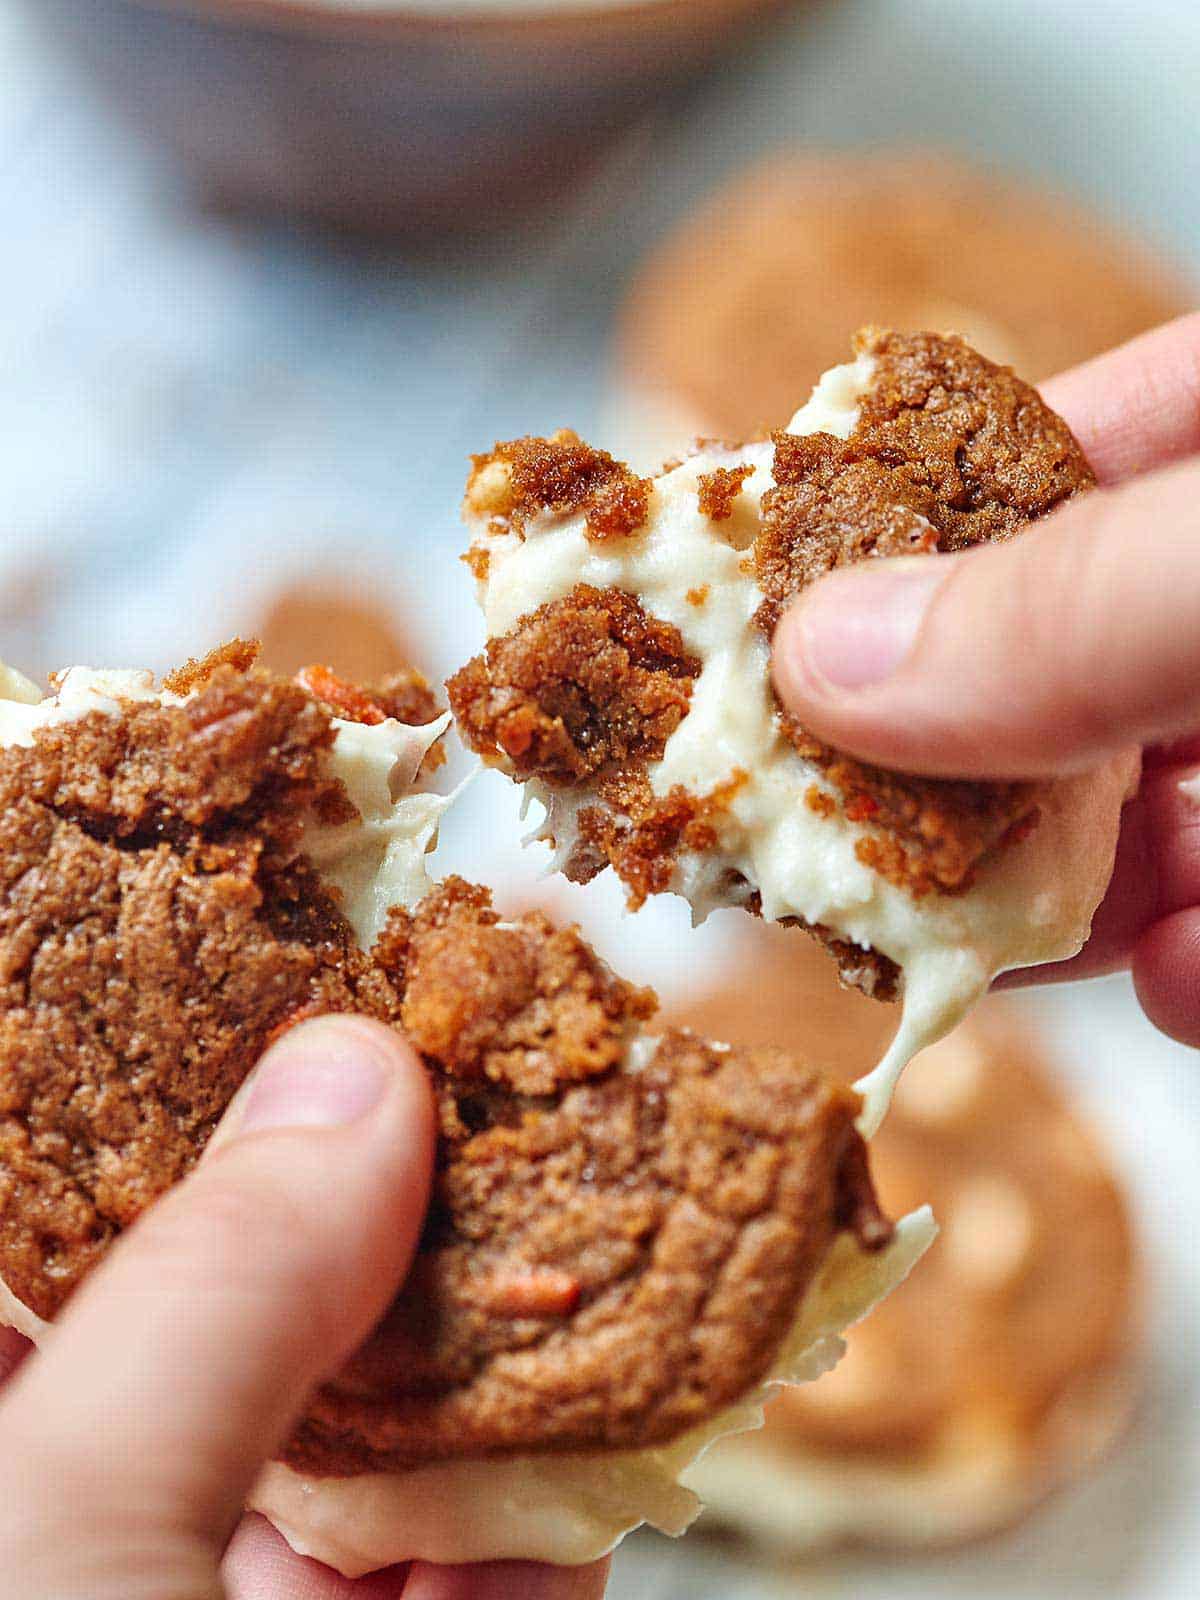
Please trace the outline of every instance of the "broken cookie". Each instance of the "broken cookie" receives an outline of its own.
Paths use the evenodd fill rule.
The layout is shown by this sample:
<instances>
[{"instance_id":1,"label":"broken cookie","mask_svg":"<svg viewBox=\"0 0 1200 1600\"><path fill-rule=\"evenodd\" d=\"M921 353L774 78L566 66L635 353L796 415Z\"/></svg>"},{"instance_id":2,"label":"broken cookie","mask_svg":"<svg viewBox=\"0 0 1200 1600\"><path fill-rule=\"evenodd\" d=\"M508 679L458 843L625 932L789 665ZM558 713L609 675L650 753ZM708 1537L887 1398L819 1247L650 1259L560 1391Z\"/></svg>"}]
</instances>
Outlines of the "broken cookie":
<instances>
[{"instance_id":1,"label":"broken cookie","mask_svg":"<svg viewBox=\"0 0 1200 1600\"><path fill-rule=\"evenodd\" d=\"M589 517L590 496L623 481L615 463L599 476L573 434L506 445L476 460L466 493L471 549L489 640L485 653L449 680L450 704L467 739L486 760L523 782L547 812L541 832L567 876L584 882L609 865L624 879L632 906L664 890L684 895L697 918L732 905L808 928L829 946L847 980L885 999L903 992L905 1021L871 1088L866 1126L875 1126L903 1061L952 1026L999 972L1076 954L1111 873L1119 810L1133 777L1130 760L1058 784L968 783L915 778L861 763L819 742L777 704L769 673L770 635L783 607L820 575L851 562L887 557L923 559L1011 537L1093 485L1092 473L1072 433L1029 386L952 336L861 332L852 362L828 372L785 430L744 447L707 444L651 481L637 524L600 536ZM555 498L524 492L514 461L555 462Z\"/></svg>"},{"instance_id":2,"label":"broken cookie","mask_svg":"<svg viewBox=\"0 0 1200 1600\"><path fill-rule=\"evenodd\" d=\"M199 1160L265 1046L281 1029L321 1012L356 1012L403 1029L428 1063L440 1115L435 1194L412 1275L369 1342L322 1390L251 1500L302 1550L353 1574L416 1557L446 1562L517 1556L572 1563L595 1559L642 1519L681 1532L699 1507L677 1475L715 1436L754 1424L765 1385L817 1375L840 1353L837 1333L904 1275L932 1237L927 1212L892 1226L876 1206L856 1121L859 1097L781 1052L717 1047L683 1030L646 1034L654 996L617 978L577 935L537 914L502 920L485 890L456 879L435 886L426 865L447 798L421 789L429 753L447 725L412 679L364 690L318 667L285 681L257 668L252 646L231 645L155 684L147 673L66 672L44 700L10 674L0 704L0 1317L36 1340L122 1231ZM429 719L414 727L389 714L398 705Z\"/></svg>"}]
</instances>

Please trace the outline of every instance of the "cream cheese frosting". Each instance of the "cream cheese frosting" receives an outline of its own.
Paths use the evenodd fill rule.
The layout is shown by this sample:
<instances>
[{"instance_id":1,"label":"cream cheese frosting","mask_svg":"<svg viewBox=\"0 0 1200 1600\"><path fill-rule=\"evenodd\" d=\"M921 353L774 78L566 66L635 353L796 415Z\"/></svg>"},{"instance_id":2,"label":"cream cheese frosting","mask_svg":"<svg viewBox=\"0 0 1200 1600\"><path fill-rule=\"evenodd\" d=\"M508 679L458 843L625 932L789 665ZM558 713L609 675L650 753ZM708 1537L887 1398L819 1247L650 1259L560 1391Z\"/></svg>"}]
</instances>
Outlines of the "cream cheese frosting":
<instances>
[{"instance_id":1,"label":"cream cheese frosting","mask_svg":"<svg viewBox=\"0 0 1200 1600\"><path fill-rule=\"evenodd\" d=\"M451 720L447 713L428 725L413 727L391 719L375 726L335 720L337 735L330 759L330 772L342 781L360 818L338 827L311 826L305 833L305 851L324 878L338 890L344 912L362 949L370 949L382 931L392 905L414 906L434 885L426 864L442 818L455 797L421 790L416 782L425 756L444 734Z\"/></svg>"},{"instance_id":2,"label":"cream cheese frosting","mask_svg":"<svg viewBox=\"0 0 1200 1600\"><path fill-rule=\"evenodd\" d=\"M0 661L0 746L31 745L36 728L71 722L96 711L111 715L119 713L121 701L157 702L162 698L155 688L153 674L144 670L98 670L76 665L60 675L56 691L44 699L34 683Z\"/></svg>"},{"instance_id":3,"label":"cream cheese frosting","mask_svg":"<svg viewBox=\"0 0 1200 1600\"><path fill-rule=\"evenodd\" d=\"M1120 809L1137 779L1136 754L1048 786L1037 828L983 867L968 893L914 897L860 860L855 847L868 832L839 808L820 816L803 799L811 788L835 794L821 768L799 754L778 725L770 676L770 644L754 620L764 595L742 561L758 532L761 498L772 486L773 445L763 441L735 449L709 445L652 481L648 521L627 538L590 540L583 515L535 514L518 530L485 515L475 521L473 547L487 555L478 589L488 637L501 637L536 608L563 598L580 584L632 593L650 615L677 628L688 653L700 661L688 712L648 770L652 790L662 796L678 785L701 797L734 785L721 817L718 849L679 856L671 888L689 901L698 922L719 906L742 904L757 889L764 918L820 924L845 941L890 957L903 970L903 1013L896 1039L879 1066L857 1085L866 1099L860 1127L868 1135L879 1125L899 1073L913 1055L950 1031L1001 971L1069 958L1081 948L1112 871ZM873 374L873 359L866 354L825 374L786 431L849 437ZM532 836L553 842L559 866L576 845L578 812L597 798L589 785L558 791L535 780L526 791L545 808L545 820ZM699 479L719 467L751 466L729 519L714 523L699 509ZM485 474L508 471L498 459L485 466L479 503L496 503ZM731 890L731 867L742 882Z\"/></svg>"}]
</instances>

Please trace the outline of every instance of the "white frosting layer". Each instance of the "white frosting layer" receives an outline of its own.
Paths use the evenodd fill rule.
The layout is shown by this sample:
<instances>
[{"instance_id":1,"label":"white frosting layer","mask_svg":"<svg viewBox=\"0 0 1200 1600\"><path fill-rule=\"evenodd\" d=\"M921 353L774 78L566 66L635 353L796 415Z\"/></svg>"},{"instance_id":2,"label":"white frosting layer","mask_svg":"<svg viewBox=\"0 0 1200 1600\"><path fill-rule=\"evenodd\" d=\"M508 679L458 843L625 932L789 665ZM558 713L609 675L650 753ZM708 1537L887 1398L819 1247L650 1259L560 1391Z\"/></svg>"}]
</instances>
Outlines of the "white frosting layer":
<instances>
[{"instance_id":1,"label":"white frosting layer","mask_svg":"<svg viewBox=\"0 0 1200 1600\"><path fill-rule=\"evenodd\" d=\"M121 701L157 701L160 697L151 672L139 670L98 670L75 666L62 675L57 692L44 699L30 680L0 662L0 746L31 746L36 728L74 721L96 710L112 715L119 711Z\"/></svg>"},{"instance_id":2,"label":"white frosting layer","mask_svg":"<svg viewBox=\"0 0 1200 1600\"><path fill-rule=\"evenodd\" d=\"M671 1535L682 1533L702 1508L699 1498L679 1478L720 1437L761 1426L763 1401L772 1385L813 1380L829 1370L845 1350L838 1333L857 1321L905 1278L937 1233L927 1207L902 1220L889 1247L873 1255L862 1251L850 1235L840 1234L806 1296L793 1329L762 1386L742 1402L664 1447L643 1450L558 1453L501 1460L451 1462L406 1473L335 1480L308 1480L277 1464L266 1469L249 1502L279 1528L293 1548L353 1576L412 1558L451 1563L523 1557L572 1566L600 1558L643 1521Z\"/></svg>"},{"instance_id":3,"label":"white frosting layer","mask_svg":"<svg viewBox=\"0 0 1200 1600\"><path fill-rule=\"evenodd\" d=\"M900 1221L890 1245L874 1255L861 1250L851 1235L840 1234L809 1289L792 1330L764 1383L743 1401L667 1446L642 1450L559 1453L486 1461L456 1461L404 1473L337 1479L308 1479L275 1462L264 1469L248 1504L270 1520L298 1553L315 1558L351 1577L413 1559L453 1564L494 1559L530 1559L575 1566L600 1558L643 1521L672 1536L684 1532L701 1510L701 1498L680 1479L700 1489L698 1459L720 1438L762 1426L764 1403L772 1386L815 1380L831 1368L845 1351L839 1335L902 1282L937 1235L931 1213L925 1207ZM41 1345L53 1330L12 1295L0 1279L0 1321Z\"/></svg>"},{"instance_id":4,"label":"white frosting layer","mask_svg":"<svg viewBox=\"0 0 1200 1600\"><path fill-rule=\"evenodd\" d=\"M583 516L538 515L519 534L482 518L475 544L490 556L480 592L488 636L503 635L537 606L562 598L580 583L636 594L650 614L678 627L686 648L702 662L688 712L649 773L656 794L678 785L704 796L741 777L720 823L720 849L681 857L671 887L689 900L698 921L718 906L737 903L728 886L731 866L761 894L763 916L822 924L847 941L890 956L904 971L904 1016L895 1042L878 1069L859 1085L866 1097L863 1131L877 1127L899 1072L912 1055L950 1030L1000 971L1068 958L1081 948L1111 873L1120 808L1136 776L1136 757L1123 758L1096 772L1051 786L1034 832L983 869L968 894L913 897L858 860L856 846L869 830L846 819L839 806L826 818L804 803L810 787L833 793L820 768L802 758L783 735L776 719L769 670L769 643L753 620L763 595L741 561L757 535L761 497L772 485L773 446L759 442L734 451L710 447L654 481L648 524L629 538L590 541ZM823 431L847 438L873 371L869 356L828 372L788 426L792 433ZM553 840L560 865L575 843L577 813L595 798L588 789L557 793L537 783L528 787L548 812L538 836ZM731 519L714 524L699 511L698 479L715 467L752 465Z\"/></svg>"},{"instance_id":5,"label":"white frosting layer","mask_svg":"<svg viewBox=\"0 0 1200 1600\"><path fill-rule=\"evenodd\" d=\"M433 886L426 866L442 816L455 797L422 791L415 786L425 756L451 723L448 713L429 725L414 728L392 719L374 726L335 720L337 735L331 758L331 772L342 781L361 818L336 828L310 827L305 836L305 850L326 881L340 892L342 907L362 948L369 950L384 927L390 906L414 906Z\"/></svg>"}]
</instances>

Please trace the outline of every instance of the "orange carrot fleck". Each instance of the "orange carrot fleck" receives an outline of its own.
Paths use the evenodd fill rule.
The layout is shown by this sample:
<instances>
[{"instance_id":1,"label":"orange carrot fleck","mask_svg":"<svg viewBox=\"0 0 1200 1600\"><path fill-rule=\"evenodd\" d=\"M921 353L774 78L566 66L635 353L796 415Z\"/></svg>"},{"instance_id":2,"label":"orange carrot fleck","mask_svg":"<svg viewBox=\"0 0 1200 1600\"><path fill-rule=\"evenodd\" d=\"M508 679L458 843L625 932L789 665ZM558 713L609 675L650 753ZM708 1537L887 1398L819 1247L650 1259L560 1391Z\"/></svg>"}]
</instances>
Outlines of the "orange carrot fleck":
<instances>
[{"instance_id":1,"label":"orange carrot fleck","mask_svg":"<svg viewBox=\"0 0 1200 1600\"><path fill-rule=\"evenodd\" d=\"M577 1279L562 1270L550 1268L541 1268L511 1275L499 1275L486 1283L483 1296L489 1310L498 1315L517 1318L562 1316L571 1314L579 1302L581 1287Z\"/></svg>"},{"instance_id":2,"label":"orange carrot fleck","mask_svg":"<svg viewBox=\"0 0 1200 1600\"><path fill-rule=\"evenodd\" d=\"M853 822L860 822L867 821L877 814L880 808L879 803L876 799L868 795L860 795L847 802L844 808L846 817Z\"/></svg>"},{"instance_id":3,"label":"orange carrot fleck","mask_svg":"<svg viewBox=\"0 0 1200 1600\"><path fill-rule=\"evenodd\" d=\"M377 725L387 720L386 714L376 701L363 689L340 678L329 667L316 664L301 669L296 675L295 682L309 694L342 712L347 720L369 725Z\"/></svg>"}]
</instances>

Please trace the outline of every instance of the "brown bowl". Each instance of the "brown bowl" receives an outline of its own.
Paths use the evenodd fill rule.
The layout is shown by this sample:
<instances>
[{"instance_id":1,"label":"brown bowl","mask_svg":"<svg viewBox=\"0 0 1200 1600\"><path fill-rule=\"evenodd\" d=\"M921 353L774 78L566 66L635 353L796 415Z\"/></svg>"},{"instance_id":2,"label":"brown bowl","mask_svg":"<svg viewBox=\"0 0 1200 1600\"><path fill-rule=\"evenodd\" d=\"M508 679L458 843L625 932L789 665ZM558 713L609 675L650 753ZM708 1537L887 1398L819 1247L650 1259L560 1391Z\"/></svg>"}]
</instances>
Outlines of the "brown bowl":
<instances>
[{"instance_id":1,"label":"brown bowl","mask_svg":"<svg viewBox=\"0 0 1200 1600\"><path fill-rule=\"evenodd\" d=\"M777 8L784 0L652 0L606 5L569 0L541 9L465 8L373 5L368 8L269 0L36 0L37 15L85 61L121 108L173 154L212 200L241 209L297 213L357 229L389 232L432 223L469 227L495 220L516 204L561 192L595 155L605 137L730 46L752 16Z\"/></svg>"}]
</instances>

